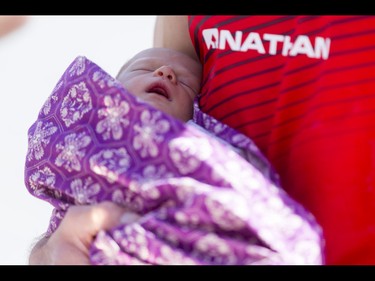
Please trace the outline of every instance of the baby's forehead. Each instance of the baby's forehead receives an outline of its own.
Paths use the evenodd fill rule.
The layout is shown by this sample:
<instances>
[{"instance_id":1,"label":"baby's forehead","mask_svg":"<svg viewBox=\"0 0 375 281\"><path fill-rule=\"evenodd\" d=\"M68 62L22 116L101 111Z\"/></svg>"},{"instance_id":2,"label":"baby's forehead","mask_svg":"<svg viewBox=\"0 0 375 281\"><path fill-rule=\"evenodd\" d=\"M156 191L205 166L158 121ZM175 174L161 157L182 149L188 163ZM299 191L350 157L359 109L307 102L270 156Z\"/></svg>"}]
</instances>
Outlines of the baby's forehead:
<instances>
[{"instance_id":1,"label":"baby's forehead","mask_svg":"<svg viewBox=\"0 0 375 281\"><path fill-rule=\"evenodd\" d=\"M167 51L166 49L154 48L150 48L141 51L135 55L134 56L133 58L140 58L148 56L159 56L164 54L168 52Z\"/></svg>"},{"instance_id":2,"label":"baby's forehead","mask_svg":"<svg viewBox=\"0 0 375 281\"><path fill-rule=\"evenodd\" d=\"M175 63L179 63L184 59L184 55L175 51L167 49L161 48L149 48L151 49L147 49L140 52L135 55L123 65L120 72L126 70L129 66L137 64L148 65L152 65L156 63L170 63L174 62Z\"/></svg>"},{"instance_id":3,"label":"baby's forehead","mask_svg":"<svg viewBox=\"0 0 375 281\"><path fill-rule=\"evenodd\" d=\"M140 61L141 62L156 61L154 60L166 62L178 61L183 58L182 54L169 50L163 49L159 49L151 48L153 49L148 49L141 52L137 54L131 59L132 63Z\"/></svg>"},{"instance_id":4,"label":"baby's forehead","mask_svg":"<svg viewBox=\"0 0 375 281\"><path fill-rule=\"evenodd\" d=\"M132 69L140 67L143 68L155 69L163 65L168 65L172 67L176 71L180 73L180 75L190 75L195 72L199 73L200 69L200 63L187 55L181 52L172 49L164 48L150 48L141 51L135 55L128 61L124 64L119 73L118 76L122 73L132 71Z\"/></svg>"},{"instance_id":5,"label":"baby's forehead","mask_svg":"<svg viewBox=\"0 0 375 281\"><path fill-rule=\"evenodd\" d=\"M151 63L156 60L161 60L168 61L172 60L171 56L167 54L167 52L166 51L158 50L158 48L151 48L142 51L136 54L123 65L120 71L121 72L128 68L129 66L134 64L137 63L142 63L144 64Z\"/></svg>"}]
</instances>

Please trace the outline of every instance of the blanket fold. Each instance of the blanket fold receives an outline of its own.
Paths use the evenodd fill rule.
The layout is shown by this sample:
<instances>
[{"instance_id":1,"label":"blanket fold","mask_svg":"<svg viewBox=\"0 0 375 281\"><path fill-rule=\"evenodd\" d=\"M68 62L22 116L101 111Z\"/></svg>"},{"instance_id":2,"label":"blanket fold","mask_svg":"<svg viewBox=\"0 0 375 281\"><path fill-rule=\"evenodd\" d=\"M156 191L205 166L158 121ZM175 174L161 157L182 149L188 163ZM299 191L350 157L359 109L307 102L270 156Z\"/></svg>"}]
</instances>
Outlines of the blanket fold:
<instances>
[{"instance_id":1,"label":"blanket fold","mask_svg":"<svg viewBox=\"0 0 375 281\"><path fill-rule=\"evenodd\" d=\"M101 231L97 236L90 250L91 264L191 264L214 265L297 264L323 264L323 242L321 229L311 214L289 197L281 187L277 175L265 158L250 139L200 111L196 102L193 122L184 123L136 99L115 79L86 57L80 56L75 59L64 73L28 131L28 147L25 169L25 184L31 194L54 205L54 210L47 230L48 236L55 231L70 206L92 204L108 200L126 207L135 214L110 231Z\"/></svg>"}]
</instances>

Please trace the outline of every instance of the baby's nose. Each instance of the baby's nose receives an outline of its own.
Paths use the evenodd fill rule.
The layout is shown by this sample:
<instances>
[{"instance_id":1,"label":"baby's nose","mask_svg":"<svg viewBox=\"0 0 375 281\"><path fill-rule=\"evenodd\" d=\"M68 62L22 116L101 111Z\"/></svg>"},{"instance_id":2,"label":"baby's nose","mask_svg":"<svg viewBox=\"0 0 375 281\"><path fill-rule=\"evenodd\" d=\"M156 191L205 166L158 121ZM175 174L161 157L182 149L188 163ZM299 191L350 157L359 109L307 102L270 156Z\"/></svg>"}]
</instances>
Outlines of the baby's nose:
<instances>
[{"instance_id":1,"label":"baby's nose","mask_svg":"<svg viewBox=\"0 0 375 281\"><path fill-rule=\"evenodd\" d=\"M177 82L177 77L172 68L168 66L163 65L154 71L154 76L159 76L164 77L171 81L172 83L176 84Z\"/></svg>"}]
</instances>

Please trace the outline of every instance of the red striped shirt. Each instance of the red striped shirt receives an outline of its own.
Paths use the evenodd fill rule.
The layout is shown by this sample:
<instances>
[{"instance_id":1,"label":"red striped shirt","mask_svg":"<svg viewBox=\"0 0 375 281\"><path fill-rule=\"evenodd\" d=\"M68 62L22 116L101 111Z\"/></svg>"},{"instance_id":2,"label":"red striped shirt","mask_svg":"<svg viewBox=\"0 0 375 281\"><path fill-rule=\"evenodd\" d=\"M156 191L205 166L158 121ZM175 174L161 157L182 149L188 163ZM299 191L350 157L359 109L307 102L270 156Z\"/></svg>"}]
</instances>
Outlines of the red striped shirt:
<instances>
[{"instance_id":1,"label":"red striped shirt","mask_svg":"<svg viewBox=\"0 0 375 281\"><path fill-rule=\"evenodd\" d=\"M192 41L204 66L200 105L203 111L251 137L270 160L280 175L284 188L314 214L323 228L326 240L326 260L328 264L375 264L375 16L190 16L189 21Z\"/></svg>"}]
</instances>

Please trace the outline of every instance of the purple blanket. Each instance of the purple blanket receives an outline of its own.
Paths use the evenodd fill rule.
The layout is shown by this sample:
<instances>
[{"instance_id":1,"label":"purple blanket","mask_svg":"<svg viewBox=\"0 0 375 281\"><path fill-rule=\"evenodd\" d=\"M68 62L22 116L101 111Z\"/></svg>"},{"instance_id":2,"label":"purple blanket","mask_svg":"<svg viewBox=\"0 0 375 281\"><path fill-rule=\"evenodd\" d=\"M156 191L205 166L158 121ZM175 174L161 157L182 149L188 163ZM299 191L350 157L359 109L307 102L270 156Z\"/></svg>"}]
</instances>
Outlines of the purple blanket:
<instances>
[{"instance_id":1,"label":"purple blanket","mask_svg":"<svg viewBox=\"0 0 375 281\"><path fill-rule=\"evenodd\" d=\"M141 102L127 92L119 82L85 57L77 57L67 69L40 111L37 119L29 129L25 173L25 184L31 194L52 204L54 208L47 233L54 232L70 206L92 204L108 200L119 203L140 216L134 220L122 223L110 231L103 231L98 234L91 248L90 257L92 264L180 264L225 265L290 264L323 264L323 242L321 229L310 213L289 197L280 186L276 175L266 160L250 139L203 113L195 105L194 122L183 123Z\"/></svg>"}]
</instances>

